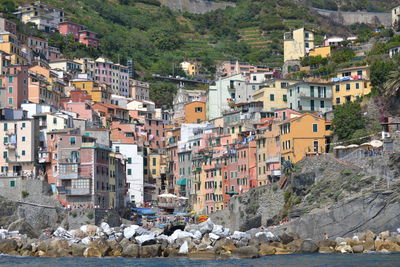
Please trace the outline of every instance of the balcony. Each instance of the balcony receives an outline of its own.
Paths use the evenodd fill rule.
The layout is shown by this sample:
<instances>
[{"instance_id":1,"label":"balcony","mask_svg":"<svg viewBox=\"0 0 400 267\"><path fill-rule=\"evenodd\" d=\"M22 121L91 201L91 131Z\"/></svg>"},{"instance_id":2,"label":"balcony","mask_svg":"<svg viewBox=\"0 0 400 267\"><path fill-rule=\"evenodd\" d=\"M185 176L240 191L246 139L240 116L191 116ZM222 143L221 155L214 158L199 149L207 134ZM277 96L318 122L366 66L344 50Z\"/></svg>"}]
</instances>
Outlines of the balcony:
<instances>
[{"instance_id":1,"label":"balcony","mask_svg":"<svg viewBox=\"0 0 400 267\"><path fill-rule=\"evenodd\" d=\"M51 152L38 152L38 162L41 163L49 163L51 162L50 153Z\"/></svg>"},{"instance_id":2,"label":"balcony","mask_svg":"<svg viewBox=\"0 0 400 267\"><path fill-rule=\"evenodd\" d=\"M317 95L319 94L314 95L310 95L303 92L302 92L299 94L299 98L306 99L316 99L327 100L331 100L331 98L323 95Z\"/></svg>"},{"instance_id":3,"label":"balcony","mask_svg":"<svg viewBox=\"0 0 400 267\"><path fill-rule=\"evenodd\" d=\"M16 148L16 143L6 143L5 145L7 149L11 150L15 150Z\"/></svg>"},{"instance_id":4,"label":"balcony","mask_svg":"<svg viewBox=\"0 0 400 267\"><path fill-rule=\"evenodd\" d=\"M281 170L272 170L271 172L271 176L281 176Z\"/></svg>"}]
</instances>

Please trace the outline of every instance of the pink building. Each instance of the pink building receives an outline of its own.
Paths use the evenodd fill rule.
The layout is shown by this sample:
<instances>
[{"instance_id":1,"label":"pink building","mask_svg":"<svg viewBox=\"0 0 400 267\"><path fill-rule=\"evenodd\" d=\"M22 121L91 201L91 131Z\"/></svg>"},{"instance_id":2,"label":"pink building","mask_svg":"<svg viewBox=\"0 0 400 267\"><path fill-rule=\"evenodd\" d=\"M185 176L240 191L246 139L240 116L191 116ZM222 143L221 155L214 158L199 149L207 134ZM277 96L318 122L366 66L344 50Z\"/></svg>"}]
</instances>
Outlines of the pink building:
<instances>
[{"instance_id":1,"label":"pink building","mask_svg":"<svg viewBox=\"0 0 400 267\"><path fill-rule=\"evenodd\" d=\"M84 27L83 26L73 22L64 21L64 22L59 23L59 28L58 26L59 33L66 36L67 35L72 35L76 41L78 41L80 36L79 35L80 31L82 31Z\"/></svg>"},{"instance_id":2,"label":"pink building","mask_svg":"<svg viewBox=\"0 0 400 267\"><path fill-rule=\"evenodd\" d=\"M0 98L1 103L1 107L20 108L21 104L28 101L28 81L29 77L28 70L29 66L19 65L9 65L4 68L6 75L0 75L1 79L1 84L4 89L4 93Z\"/></svg>"},{"instance_id":3,"label":"pink building","mask_svg":"<svg viewBox=\"0 0 400 267\"><path fill-rule=\"evenodd\" d=\"M149 147L153 149L163 149L164 147L164 135L165 137L164 130L164 125L162 120L154 119L146 119L145 122L145 130L147 133L147 135L149 143Z\"/></svg>"},{"instance_id":4,"label":"pink building","mask_svg":"<svg viewBox=\"0 0 400 267\"><path fill-rule=\"evenodd\" d=\"M99 39L97 39L96 34L97 33L87 30L81 30L79 33L79 42L86 45L86 46L90 46L96 48L99 46Z\"/></svg>"},{"instance_id":5,"label":"pink building","mask_svg":"<svg viewBox=\"0 0 400 267\"><path fill-rule=\"evenodd\" d=\"M242 73L246 76L249 77L251 73L262 72L269 72L274 71L274 68L269 67L265 66L256 65L252 65L246 62L230 61L223 61L217 68L217 73L218 71L221 76L230 76L236 74Z\"/></svg>"}]
</instances>

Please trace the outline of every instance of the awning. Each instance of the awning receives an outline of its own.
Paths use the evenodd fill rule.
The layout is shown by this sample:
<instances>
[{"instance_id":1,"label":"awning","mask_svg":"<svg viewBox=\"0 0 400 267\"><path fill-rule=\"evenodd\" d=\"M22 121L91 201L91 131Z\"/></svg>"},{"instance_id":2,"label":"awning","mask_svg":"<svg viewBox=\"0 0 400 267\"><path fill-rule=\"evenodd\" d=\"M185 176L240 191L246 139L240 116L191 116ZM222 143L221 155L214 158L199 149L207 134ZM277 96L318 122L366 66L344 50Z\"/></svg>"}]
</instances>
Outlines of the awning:
<instances>
[{"instance_id":1,"label":"awning","mask_svg":"<svg viewBox=\"0 0 400 267\"><path fill-rule=\"evenodd\" d=\"M137 213L139 215L144 215L146 216L151 215L155 215L156 213L157 212L153 210L148 208L132 208L132 211Z\"/></svg>"},{"instance_id":2,"label":"awning","mask_svg":"<svg viewBox=\"0 0 400 267\"><path fill-rule=\"evenodd\" d=\"M181 178L183 179L179 179L177 183L177 185L184 186L186 185L186 180L188 179L184 178Z\"/></svg>"},{"instance_id":3,"label":"awning","mask_svg":"<svg viewBox=\"0 0 400 267\"><path fill-rule=\"evenodd\" d=\"M226 194L231 195L238 195L239 193L238 192L230 191L228 192L226 192Z\"/></svg>"}]
</instances>

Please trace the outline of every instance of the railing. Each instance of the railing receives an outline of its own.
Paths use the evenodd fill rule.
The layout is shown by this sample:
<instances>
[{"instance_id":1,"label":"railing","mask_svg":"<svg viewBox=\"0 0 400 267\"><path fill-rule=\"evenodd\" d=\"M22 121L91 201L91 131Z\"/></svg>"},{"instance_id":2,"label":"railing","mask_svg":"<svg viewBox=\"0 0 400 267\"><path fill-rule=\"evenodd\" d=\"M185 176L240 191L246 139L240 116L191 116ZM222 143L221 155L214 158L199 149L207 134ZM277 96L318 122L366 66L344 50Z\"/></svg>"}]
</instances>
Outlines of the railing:
<instances>
[{"instance_id":1,"label":"railing","mask_svg":"<svg viewBox=\"0 0 400 267\"><path fill-rule=\"evenodd\" d=\"M67 187L66 190L66 194L69 195L90 195L91 193L91 189L89 188L73 188Z\"/></svg>"}]
</instances>

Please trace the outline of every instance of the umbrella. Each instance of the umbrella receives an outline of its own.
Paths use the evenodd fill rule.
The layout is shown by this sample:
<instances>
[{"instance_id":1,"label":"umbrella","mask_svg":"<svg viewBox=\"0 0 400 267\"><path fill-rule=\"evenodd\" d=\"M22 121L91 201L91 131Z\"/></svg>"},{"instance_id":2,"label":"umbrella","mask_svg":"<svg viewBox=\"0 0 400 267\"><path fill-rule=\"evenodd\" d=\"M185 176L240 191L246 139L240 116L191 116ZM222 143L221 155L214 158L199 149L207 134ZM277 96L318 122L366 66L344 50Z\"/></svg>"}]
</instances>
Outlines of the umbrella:
<instances>
[{"instance_id":1,"label":"umbrella","mask_svg":"<svg viewBox=\"0 0 400 267\"><path fill-rule=\"evenodd\" d=\"M164 194L158 195L158 197L167 198L175 198L178 196L169 193L168 194Z\"/></svg>"},{"instance_id":2,"label":"umbrella","mask_svg":"<svg viewBox=\"0 0 400 267\"><path fill-rule=\"evenodd\" d=\"M347 148L344 146L337 146L332 149L336 150L345 149Z\"/></svg>"},{"instance_id":3,"label":"umbrella","mask_svg":"<svg viewBox=\"0 0 400 267\"><path fill-rule=\"evenodd\" d=\"M188 200L188 198L186 197L179 197L179 199L184 200Z\"/></svg>"},{"instance_id":4,"label":"umbrella","mask_svg":"<svg viewBox=\"0 0 400 267\"><path fill-rule=\"evenodd\" d=\"M381 147L383 146L383 142L379 140L372 140L370 143L371 146L375 148Z\"/></svg>"},{"instance_id":5,"label":"umbrella","mask_svg":"<svg viewBox=\"0 0 400 267\"><path fill-rule=\"evenodd\" d=\"M364 143L359 146L371 146L371 144L369 143Z\"/></svg>"},{"instance_id":6,"label":"umbrella","mask_svg":"<svg viewBox=\"0 0 400 267\"><path fill-rule=\"evenodd\" d=\"M353 144L346 147L347 148L358 148L359 146L360 145Z\"/></svg>"}]
</instances>

